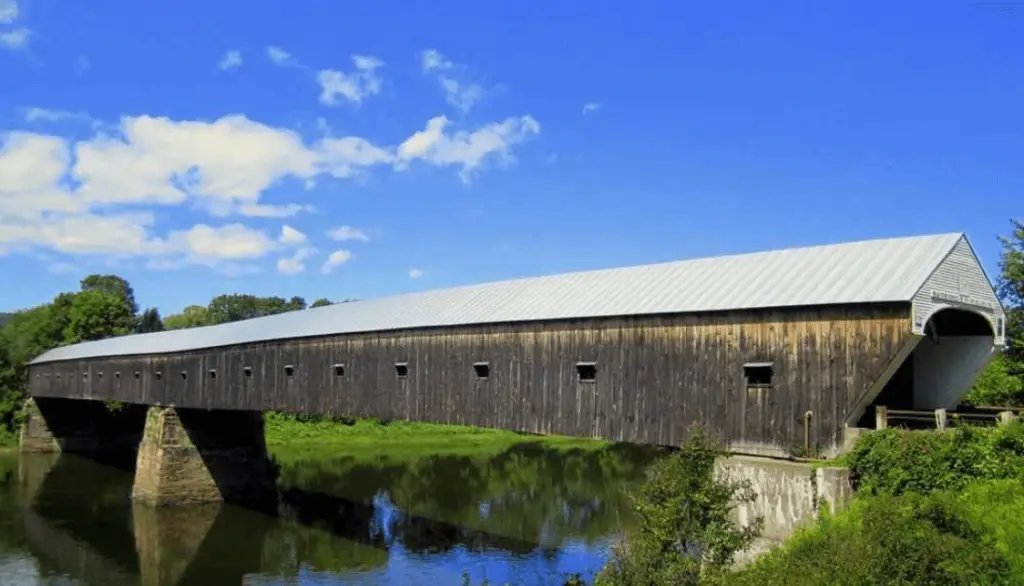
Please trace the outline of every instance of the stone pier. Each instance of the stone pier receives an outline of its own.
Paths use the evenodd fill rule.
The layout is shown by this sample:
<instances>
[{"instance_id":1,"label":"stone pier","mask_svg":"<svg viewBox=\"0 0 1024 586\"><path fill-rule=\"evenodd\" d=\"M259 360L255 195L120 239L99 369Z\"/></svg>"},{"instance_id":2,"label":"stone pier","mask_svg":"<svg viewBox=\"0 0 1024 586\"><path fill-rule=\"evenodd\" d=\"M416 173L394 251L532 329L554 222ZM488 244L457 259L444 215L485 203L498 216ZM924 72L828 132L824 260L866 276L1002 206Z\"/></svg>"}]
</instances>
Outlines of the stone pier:
<instances>
[{"instance_id":1,"label":"stone pier","mask_svg":"<svg viewBox=\"0 0 1024 586\"><path fill-rule=\"evenodd\" d=\"M24 421L20 437L20 451L27 453L111 453L122 452L131 456L141 440L146 407L134 405L109 405L99 401L75 400L51 398L29 398L24 405Z\"/></svg>"},{"instance_id":2,"label":"stone pier","mask_svg":"<svg viewBox=\"0 0 1024 586\"><path fill-rule=\"evenodd\" d=\"M169 407L151 407L146 417L145 430L138 453L132 498L138 502L156 505L168 505L219 502L239 503L251 506L268 505L274 497L274 480L273 469L266 450L262 416L259 412L198 410Z\"/></svg>"}]
</instances>

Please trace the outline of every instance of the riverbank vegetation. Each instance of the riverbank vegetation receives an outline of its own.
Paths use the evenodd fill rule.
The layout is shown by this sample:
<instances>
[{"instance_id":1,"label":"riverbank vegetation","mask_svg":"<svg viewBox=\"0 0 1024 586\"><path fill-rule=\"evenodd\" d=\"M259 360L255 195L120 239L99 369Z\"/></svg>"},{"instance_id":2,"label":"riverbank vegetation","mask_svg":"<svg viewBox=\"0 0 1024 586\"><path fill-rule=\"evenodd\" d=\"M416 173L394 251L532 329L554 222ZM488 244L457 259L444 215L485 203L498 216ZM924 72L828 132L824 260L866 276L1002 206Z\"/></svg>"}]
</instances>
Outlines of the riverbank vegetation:
<instances>
[{"instance_id":1,"label":"riverbank vegetation","mask_svg":"<svg viewBox=\"0 0 1024 586\"><path fill-rule=\"evenodd\" d=\"M465 426L404 421L387 421L339 416L298 415L279 413L266 413L264 417L267 446L272 454L291 459L320 459L339 453L356 456L386 455L390 458L416 457L432 454L493 454L524 442L535 443L547 449L564 450L597 450L610 446L610 442L585 438L523 434L505 430L489 429Z\"/></svg>"}]
</instances>

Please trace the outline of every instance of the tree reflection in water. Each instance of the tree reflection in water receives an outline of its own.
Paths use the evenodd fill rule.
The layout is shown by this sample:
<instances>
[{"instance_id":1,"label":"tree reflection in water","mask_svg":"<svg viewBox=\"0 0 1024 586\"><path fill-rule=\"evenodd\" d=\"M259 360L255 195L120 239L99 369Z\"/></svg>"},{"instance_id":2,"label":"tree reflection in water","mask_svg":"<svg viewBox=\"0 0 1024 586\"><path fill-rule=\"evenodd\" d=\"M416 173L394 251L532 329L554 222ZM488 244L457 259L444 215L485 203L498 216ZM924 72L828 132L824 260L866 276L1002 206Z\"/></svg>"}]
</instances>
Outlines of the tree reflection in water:
<instances>
[{"instance_id":1,"label":"tree reflection in water","mask_svg":"<svg viewBox=\"0 0 1024 586\"><path fill-rule=\"evenodd\" d=\"M253 511L231 506L215 506L155 509L133 505L130 500L131 470L70 455L47 461L23 458L17 472L0 465L0 527L13 530L0 541L0 554L17 550L34 559L42 574L71 575L86 583L160 584L242 584L244 576L289 579L310 572L330 573L343 583L354 573L376 572L384 583L400 583L385 576L399 566L449 564L445 575L458 576L462 569L458 564L515 564L517 560L534 560L549 565L571 546L575 552L602 548L630 522L623 489L642 479L643 471L658 452L649 448L615 446L599 450L555 451L536 443L523 443L498 454L474 456L439 455L405 458L344 455L329 459L278 462L280 470L277 511Z\"/></svg>"}]
</instances>

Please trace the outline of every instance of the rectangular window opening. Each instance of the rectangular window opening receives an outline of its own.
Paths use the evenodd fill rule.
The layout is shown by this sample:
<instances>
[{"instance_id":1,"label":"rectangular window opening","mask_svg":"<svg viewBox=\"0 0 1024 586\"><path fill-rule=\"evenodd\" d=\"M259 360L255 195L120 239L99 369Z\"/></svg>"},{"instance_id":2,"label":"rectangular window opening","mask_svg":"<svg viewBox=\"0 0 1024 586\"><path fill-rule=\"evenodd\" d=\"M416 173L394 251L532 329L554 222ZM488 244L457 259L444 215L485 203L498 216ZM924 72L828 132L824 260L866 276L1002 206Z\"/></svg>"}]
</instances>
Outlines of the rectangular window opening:
<instances>
[{"instance_id":1,"label":"rectangular window opening","mask_svg":"<svg viewBox=\"0 0 1024 586\"><path fill-rule=\"evenodd\" d=\"M489 378L490 372L490 367L488 362L478 362L473 364L474 371L478 379L485 379Z\"/></svg>"},{"instance_id":2,"label":"rectangular window opening","mask_svg":"<svg viewBox=\"0 0 1024 586\"><path fill-rule=\"evenodd\" d=\"M773 373L773 363L769 362L753 362L742 365L747 387L769 387L772 385Z\"/></svg>"},{"instance_id":3,"label":"rectangular window opening","mask_svg":"<svg viewBox=\"0 0 1024 586\"><path fill-rule=\"evenodd\" d=\"M576 367L579 382L592 382L596 381L596 362L577 362Z\"/></svg>"},{"instance_id":4,"label":"rectangular window opening","mask_svg":"<svg viewBox=\"0 0 1024 586\"><path fill-rule=\"evenodd\" d=\"M284 367L285 375L291 377L294 373L295 367L292 365L287 365Z\"/></svg>"},{"instance_id":5,"label":"rectangular window opening","mask_svg":"<svg viewBox=\"0 0 1024 586\"><path fill-rule=\"evenodd\" d=\"M162 372L160 371L156 371L155 373L155 377L157 380L161 380L162 378Z\"/></svg>"},{"instance_id":6,"label":"rectangular window opening","mask_svg":"<svg viewBox=\"0 0 1024 586\"><path fill-rule=\"evenodd\" d=\"M187 376L187 371L181 371L180 375L181 375L182 380L186 380L188 375Z\"/></svg>"},{"instance_id":7,"label":"rectangular window opening","mask_svg":"<svg viewBox=\"0 0 1024 586\"><path fill-rule=\"evenodd\" d=\"M250 366L245 366L243 369L244 374L247 378L252 376L252 367Z\"/></svg>"},{"instance_id":8,"label":"rectangular window opening","mask_svg":"<svg viewBox=\"0 0 1024 586\"><path fill-rule=\"evenodd\" d=\"M134 373L134 377L135 379L139 379L140 377L140 373L139 371L135 371Z\"/></svg>"},{"instance_id":9,"label":"rectangular window opening","mask_svg":"<svg viewBox=\"0 0 1024 586\"><path fill-rule=\"evenodd\" d=\"M408 376L408 367L407 363L403 362L396 362L395 365L396 375L400 378L404 378Z\"/></svg>"},{"instance_id":10,"label":"rectangular window opening","mask_svg":"<svg viewBox=\"0 0 1024 586\"><path fill-rule=\"evenodd\" d=\"M88 373L82 373L82 377L83 379L87 379L88 377Z\"/></svg>"},{"instance_id":11,"label":"rectangular window opening","mask_svg":"<svg viewBox=\"0 0 1024 586\"><path fill-rule=\"evenodd\" d=\"M216 369L209 369L208 374L210 379L216 379L217 375Z\"/></svg>"},{"instance_id":12,"label":"rectangular window opening","mask_svg":"<svg viewBox=\"0 0 1024 586\"><path fill-rule=\"evenodd\" d=\"M120 375L121 376L119 371L115 371L115 379L120 379Z\"/></svg>"},{"instance_id":13,"label":"rectangular window opening","mask_svg":"<svg viewBox=\"0 0 1024 586\"><path fill-rule=\"evenodd\" d=\"M345 375L345 365L340 363L333 365L333 371L335 376L340 377Z\"/></svg>"},{"instance_id":14,"label":"rectangular window opening","mask_svg":"<svg viewBox=\"0 0 1024 586\"><path fill-rule=\"evenodd\" d=\"M98 378L102 379L103 377L103 373L101 372L100 371L97 375Z\"/></svg>"}]
</instances>

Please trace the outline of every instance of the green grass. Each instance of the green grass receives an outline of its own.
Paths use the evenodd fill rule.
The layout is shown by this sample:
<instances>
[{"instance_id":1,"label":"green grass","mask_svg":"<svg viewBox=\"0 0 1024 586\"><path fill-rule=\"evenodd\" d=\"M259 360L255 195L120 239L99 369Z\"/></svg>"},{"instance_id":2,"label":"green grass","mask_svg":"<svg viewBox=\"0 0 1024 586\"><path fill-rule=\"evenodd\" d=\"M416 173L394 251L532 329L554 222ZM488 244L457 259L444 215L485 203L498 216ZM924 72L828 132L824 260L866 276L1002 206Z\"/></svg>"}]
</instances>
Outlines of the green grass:
<instances>
[{"instance_id":1,"label":"green grass","mask_svg":"<svg viewBox=\"0 0 1024 586\"><path fill-rule=\"evenodd\" d=\"M286 415L267 413L265 417L266 440L268 448L274 455L295 458L328 458L340 455L379 456L394 457L439 454L455 454L470 455L502 451L516 444L527 442L540 443L551 449L599 449L609 446L608 442L593 439L521 434L515 432L454 425L403 421L383 422L367 419L359 419L348 422L327 421L303 422Z\"/></svg>"}]
</instances>

